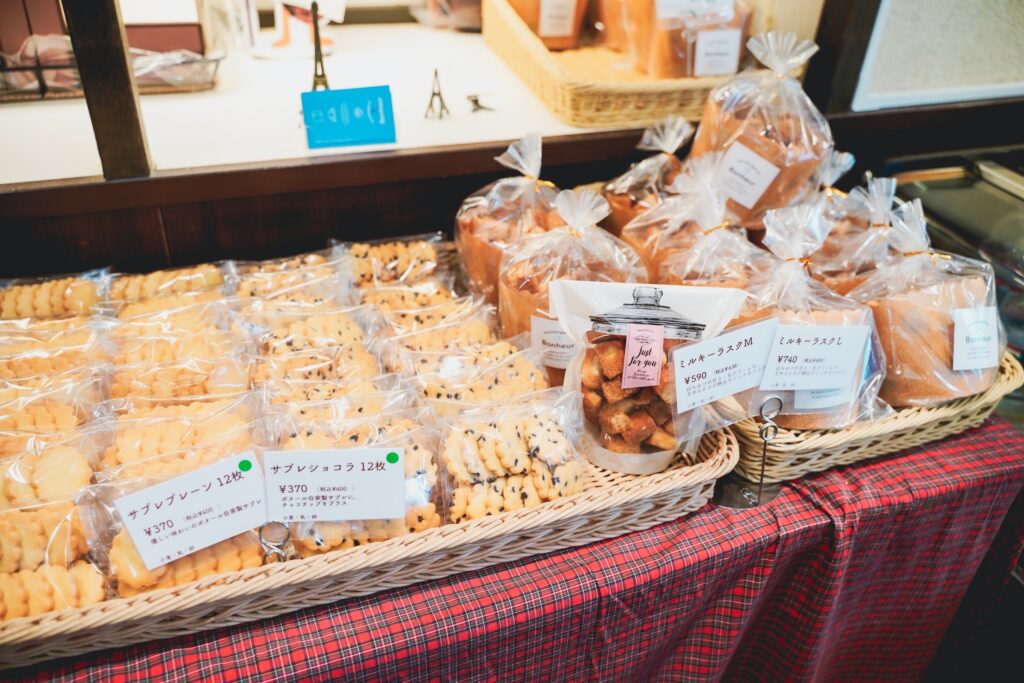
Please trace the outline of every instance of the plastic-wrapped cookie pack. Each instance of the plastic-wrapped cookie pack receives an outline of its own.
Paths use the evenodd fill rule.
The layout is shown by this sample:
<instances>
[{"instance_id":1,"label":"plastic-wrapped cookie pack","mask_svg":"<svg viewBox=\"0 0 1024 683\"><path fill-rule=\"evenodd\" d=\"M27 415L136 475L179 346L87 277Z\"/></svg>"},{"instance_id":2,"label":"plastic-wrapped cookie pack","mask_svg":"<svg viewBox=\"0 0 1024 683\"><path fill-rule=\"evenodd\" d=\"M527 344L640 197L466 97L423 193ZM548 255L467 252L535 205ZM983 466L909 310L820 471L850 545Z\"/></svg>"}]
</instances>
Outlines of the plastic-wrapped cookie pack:
<instances>
[{"instance_id":1,"label":"plastic-wrapped cookie pack","mask_svg":"<svg viewBox=\"0 0 1024 683\"><path fill-rule=\"evenodd\" d=\"M752 37L747 44L750 50L770 71L747 71L718 86L711 92L691 152L692 157L718 150L723 156L717 179L728 200L728 208L737 222L749 229L759 229L765 212L805 200L816 191L815 176L819 166L833 148L833 139L828 123L790 74L804 64L818 49L808 40L798 41L795 35L771 32Z\"/></svg>"},{"instance_id":2,"label":"plastic-wrapped cookie pack","mask_svg":"<svg viewBox=\"0 0 1024 683\"><path fill-rule=\"evenodd\" d=\"M511 145L506 152L496 159L500 164L517 172L519 176L499 179L465 199L456 216L455 241L461 264L471 291L492 304L498 303L498 275L503 255L523 237L542 233L554 227L564 224L554 207L554 201L559 191L552 183L540 180L541 164L541 138L539 133L531 133Z\"/></svg>"},{"instance_id":3,"label":"plastic-wrapped cookie pack","mask_svg":"<svg viewBox=\"0 0 1024 683\"><path fill-rule=\"evenodd\" d=\"M350 277L356 288L367 288L413 285L427 280L439 278L443 280L449 278L452 264L449 255L443 248L444 235L436 232L405 237L387 238L365 242L349 242L336 244L334 248L340 257L339 267L346 278Z\"/></svg>"},{"instance_id":4,"label":"plastic-wrapped cookie pack","mask_svg":"<svg viewBox=\"0 0 1024 683\"><path fill-rule=\"evenodd\" d=\"M877 420L892 410L878 398L885 374L885 358L870 308L833 292L806 272L809 256L819 249L832 225L823 214L823 203L820 199L812 203L770 211L765 218L765 245L781 262L775 267L752 278L747 288L751 298L736 324L774 316L780 325L807 327L805 334L808 339L827 336L816 332L823 328L836 336L846 331L849 339L860 339L861 346L851 351L856 361L848 386L837 387L825 392L809 389L775 391L783 401L782 413L774 420L779 426L790 429L838 429L860 421ZM757 405L767 395L754 390L751 405Z\"/></svg>"},{"instance_id":5,"label":"plastic-wrapped cookie pack","mask_svg":"<svg viewBox=\"0 0 1024 683\"><path fill-rule=\"evenodd\" d=\"M920 200L915 200L895 210L889 242L897 255L870 273L861 284L849 293L850 298L870 306L885 355L887 369L880 396L894 407L927 406L983 392L995 382L1001 355L1006 345L1006 334L997 314L993 270L987 263L930 249L926 225Z\"/></svg>"},{"instance_id":6,"label":"plastic-wrapped cookie pack","mask_svg":"<svg viewBox=\"0 0 1024 683\"><path fill-rule=\"evenodd\" d=\"M0 319L6 320L19 319L40 319L63 318L67 316L87 316L94 312L104 295L106 288L110 286L110 278L106 268L75 275L0 280Z\"/></svg>"},{"instance_id":7,"label":"plastic-wrapped cookie pack","mask_svg":"<svg viewBox=\"0 0 1024 683\"><path fill-rule=\"evenodd\" d=\"M564 191L556 199L556 207L569 225L521 241L515 253L503 261L499 281L499 313L503 335L512 336L550 325L556 318L552 313L549 301L549 286L555 280L566 279L613 282L647 282L646 270L636 253L619 239L597 227L597 223L608 214L608 206L605 200L589 188L578 192ZM551 363L553 384L559 383L562 369Z\"/></svg>"},{"instance_id":8,"label":"plastic-wrapped cookie pack","mask_svg":"<svg viewBox=\"0 0 1024 683\"><path fill-rule=\"evenodd\" d=\"M610 214L601 224L616 236L621 234L623 227L636 217L659 203L666 190L681 170L682 164L675 154L693 135L694 130L690 123L680 116L669 116L645 130L637 149L658 153L633 165L622 175L610 181L604 186L602 193L610 207Z\"/></svg>"},{"instance_id":9,"label":"plastic-wrapped cookie pack","mask_svg":"<svg viewBox=\"0 0 1024 683\"><path fill-rule=\"evenodd\" d=\"M702 415L677 415L674 372L669 361L673 348L717 335L739 309L746 295L738 290L562 281L554 283L551 302L568 336L576 342L576 355L566 372L564 388L573 391L582 404L585 427L582 431L586 455L592 462L604 468L632 474L651 474L668 468L678 452L707 429Z\"/></svg>"}]
</instances>

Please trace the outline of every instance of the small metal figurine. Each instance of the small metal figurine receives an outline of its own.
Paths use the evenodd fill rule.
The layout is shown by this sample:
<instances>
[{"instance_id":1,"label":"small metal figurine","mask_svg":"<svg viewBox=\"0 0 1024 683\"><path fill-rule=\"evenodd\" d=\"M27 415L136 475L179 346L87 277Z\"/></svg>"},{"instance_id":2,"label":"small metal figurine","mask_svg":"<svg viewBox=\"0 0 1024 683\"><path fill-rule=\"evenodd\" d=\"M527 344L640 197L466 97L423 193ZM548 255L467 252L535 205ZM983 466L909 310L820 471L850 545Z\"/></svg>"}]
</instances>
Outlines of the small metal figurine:
<instances>
[{"instance_id":1,"label":"small metal figurine","mask_svg":"<svg viewBox=\"0 0 1024 683\"><path fill-rule=\"evenodd\" d=\"M764 480L768 444L777 437L779 427L773 420L781 413L783 405L782 399L775 394L765 398L760 405L759 414L763 422L759 430L762 443L762 451L759 480L756 489L752 489L752 483L734 473L720 480L715 493L715 502L729 508L745 509L752 508L771 501L777 496L781 489L779 484L765 485Z\"/></svg>"},{"instance_id":2,"label":"small metal figurine","mask_svg":"<svg viewBox=\"0 0 1024 683\"><path fill-rule=\"evenodd\" d=\"M312 88L313 91L320 89L328 90L329 86L324 67L319 26L319 4L314 0L311 5L312 22L314 42L314 72Z\"/></svg>"},{"instance_id":3,"label":"small metal figurine","mask_svg":"<svg viewBox=\"0 0 1024 683\"><path fill-rule=\"evenodd\" d=\"M290 530L288 526L280 522L272 521L261 526L258 533L260 543L263 550L262 564L268 564L274 562L281 562L290 558Z\"/></svg>"},{"instance_id":4,"label":"small metal figurine","mask_svg":"<svg viewBox=\"0 0 1024 683\"><path fill-rule=\"evenodd\" d=\"M481 95L468 95L467 98L472 106L471 114L480 111L495 111L495 109L485 105L480 102Z\"/></svg>"},{"instance_id":5,"label":"small metal figurine","mask_svg":"<svg viewBox=\"0 0 1024 683\"><path fill-rule=\"evenodd\" d=\"M442 96L438 71L435 67L434 71L432 91L431 97L425 114L425 118L432 118L443 119L449 115L449 111Z\"/></svg>"}]
</instances>

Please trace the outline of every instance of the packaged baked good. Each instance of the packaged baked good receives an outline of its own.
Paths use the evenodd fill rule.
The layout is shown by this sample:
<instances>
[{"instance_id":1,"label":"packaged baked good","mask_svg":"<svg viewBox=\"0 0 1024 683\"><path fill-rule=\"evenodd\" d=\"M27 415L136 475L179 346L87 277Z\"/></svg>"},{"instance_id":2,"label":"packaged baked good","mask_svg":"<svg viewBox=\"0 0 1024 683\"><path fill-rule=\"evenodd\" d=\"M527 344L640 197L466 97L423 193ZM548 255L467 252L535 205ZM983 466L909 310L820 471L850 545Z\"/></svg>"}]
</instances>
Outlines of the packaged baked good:
<instances>
[{"instance_id":1,"label":"packaged baked good","mask_svg":"<svg viewBox=\"0 0 1024 683\"><path fill-rule=\"evenodd\" d=\"M266 273L296 271L340 263L340 254L334 248L327 248L284 257L273 258L259 261L229 261L227 265L230 273L236 276L242 276L255 273Z\"/></svg>"},{"instance_id":2,"label":"packaged baked good","mask_svg":"<svg viewBox=\"0 0 1024 683\"><path fill-rule=\"evenodd\" d=\"M76 275L0 280L0 319L42 318L46 319L88 315L96 309L104 290L109 283L108 271L104 269Z\"/></svg>"},{"instance_id":3,"label":"packaged baked good","mask_svg":"<svg viewBox=\"0 0 1024 683\"><path fill-rule=\"evenodd\" d=\"M822 249L827 247L831 239L846 232L850 226L843 222L846 213L843 209L843 203L848 195L835 187L836 183L854 167L855 157L850 153L833 149L822 161L818 168L816 175L817 185L826 202L826 216L835 223Z\"/></svg>"},{"instance_id":4,"label":"packaged baked good","mask_svg":"<svg viewBox=\"0 0 1024 683\"><path fill-rule=\"evenodd\" d=\"M735 0L700 0L669 3L653 0L625 0L625 10L631 59L634 69L655 78L711 77L735 74L739 69L744 43L748 34L752 12L747 6Z\"/></svg>"},{"instance_id":5,"label":"packaged baked good","mask_svg":"<svg viewBox=\"0 0 1024 683\"><path fill-rule=\"evenodd\" d=\"M493 307L487 306L480 309L456 321L432 327L424 328L388 338L379 344L385 369L391 372L398 372L401 366L400 354L410 351L439 351L492 343L498 340L497 327Z\"/></svg>"},{"instance_id":6,"label":"packaged baked good","mask_svg":"<svg viewBox=\"0 0 1024 683\"><path fill-rule=\"evenodd\" d=\"M300 385L276 383L268 383L262 386L264 392L265 412L269 414L282 414L298 420L307 420L333 422L340 420L368 417L417 407L419 402L416 394L395 375L383 375L377 378L339 383L321 383L337 391L321 392L307 382ZM314 398L302 393L290 394L293 389L310 389L314 393L331 393L327 398Z\"/></svg>"},{"instance_id":7,"label":"packaged baked good","mask_svg":"<svg viewBox=\"0 0 1024 683\"><path fill-rule=\"evenodd\" d=\"M809 326L804 341L829 338L843 344L843 334L848 344L855 340L849 351L854 362L848 385L825 388L751 392L750 406L758 406L767 395L778 395L783 402L781 414L774 420L779 426L789 429L838 429L860 421L877 420L891 410L878 397L885 374L885 359L870 309L864 305L838 295L807 273L810 255L819 249L832 224L823 214L823 203L821 199L812 203L770 211L765 218L765 245L781 262L751 279L746 289L750 297L747 307L734 323L776 317L780 326ZM832 333L828 328L845 328Z\"/></svg>"},{"instance_id":8,"label":"packaged baked good","mask_svg":"<svg viewBox=\"0 0 1024 683\"><path fill-rule=\"evenodd\" d=\"M357 372L350 376L329 381L296 379L277 380L263 383L259 385L265 403L269 405L283 403L293 403L298 404L306 402L327 401L344 398L350 395L359 395L390 391L398 389L399 376L392 374L387 374L371 377L367 377Z\"/></svg>"},{"instance_id":9,"label":"packaged baked good","mask_svg":"<svg viewBox=\"0 0 1024 683\"><path fill-rule=\"evenodd\" d=\"M361 345L330 346L257 357L253 378L256 383L280 380L310 380L331 381L361 375L367 377L373 377L381 374L380 359Z\"/></svg>"},{"instance_id":10,"label":"packaged baked good","mask_svg":"<svg viewBox=\"0 0 1024 683\"><path fill-rule=\"evenodd\" d=\"M250 336L255 344L259 354L270 356L312 349L340 346L356 345L364 346L369 336L375 335L377 323L375 311L365 306L323 309L314 311L263 301L250 304L240 310L235 321L236 327Z\"/></svg>"},{"instance_id":11,"label":"packaged baked good","mask_svg":"<svg viewBox=\"0 0 1024 683\"><path fill-rule=\"evenodd\" d=\"M108 362L112 347L97 328L87 328L79 330L71 330L42 338L7 337L0 342L0 379L4 380L64 373L88 366Z\"/></svg>"},{"instance_id":12,"label":"packaged baked good","mask_svg":"<svg viewBox=\"0 0 1024 683\"><path fill-rule=\"evenodd\" d=\"M113 313L120 319L133 319L155 314L167 310L187 309L198 305L222 300L225 294L219 289L209 289L201 291L186 292L181 294L172 294L155 298L126 303L115 303Z\"/></svg>"},{"instance_id":13,"label":"packaged baked good","mask_svg":"<svg viewBox=\"0 0 1024 683\"><path fill-rule=\"evenodd\" d=\"M635 164L622 175L608 182L603 188L602 193L610 206L610 214L601 224L616 236L621 234L623 227L636 217L660 202L663 194L683 167L675 153L692 137L694 130L691 124L680 116L667 116L656 124L646 129L637 148L658 153Z\"/></svg>"},{"instance_id":14,"label":"packaged baked good","mask_svg":"<svg viewBox=\"0 0 1024 683\"><path fill-rule=\"evenodd\" d=\"M711 92L690 154L696 157L716 150L724 155L717 176L718 183L728 200L727 206L735 221L749 229L760 229L765 211L800 202L810 197L817 189L813 180L821 162L834 146L829 124L790 74L804 64L818 48L808 40L798 41L794 34L771 32L752 37L747 44L749 49L769 70L746 71L718 86Z\"/></svg>"},{"instance_id":15,"label":"packaged baked good","mask_svg":"<svg viewBox=\"0 0 1024 683\"><path fill-rule=\"evenodd\" d=\"M8 621L76 607L86 607L104 601L108 593L106 581L102 573L86 559L87 545L82 525L73 502L68 499L59 501L0 510L0 621Z\"/></svg>"},{"instance_id":16,"label":"packaged baked good","mask_svg":"<svg viewBox=\"0 0 1024 683\"><path fill-rule=\"evenodd\" d=\"M220 264L208 263L190 267L162 270L144 274L118 274L113 276L109 286L108 299L115 303L134 302L193 292L217 289L224 283L224 276Z\"/></svg>"},{"instance_id":17,"label":"packaged baked good","mask_svg":"<svg viewBox=\"0 0 1024 683\"><path fill-rule=\"evenodd\" d=\"M443 281L437 278L431 278L406 286L396 286L372 288L359 290L359 303L372 305L384 310L393 310L410 309L433 306L449 302L458 297L451 283Z\"/></svg>"},{"instance_id":18,"label":"packaged baked good","mask_svg":"<svg viewBox=\"0 0 1024 683\"><path fill-rule=\"evenodd\" d=\"M576 344L576 353L566 372L564 386L581 400L584 419L584 452L592 462L608 469L634 474L649 474L666 469L689 439L700 435L703 430L689 424L689 416L676 416L675 376L669 359L671 351L677 346L716 335L737 311L746 295L736 290L722 289L578 282L562 280L552 286L552 304L565 331Z\"/></svg>"},{"instance_id":19,"label":"packaged baked good","mask_svg":"<svg viewBox=\"0 0 1024 683\"><path fill-rule=\"evenodd\" d=\"M111 367L110 393L112 398L135 397L147 397L157 399L170 399L221 394L234 394L248 390L253 370L251 356L246 352L238 353L234 352L229 355L216 357L194 357L166 364L140 363Z\"/></svg>"},{"instance_id":20,"label":"packaged baked good","mask_svg":"<svg viewBox=\"0 0 1024 683\"><path fill-rule=\"evenodd\" d=\"M60 440L41 440L30 442L26 450L0 460L0 510L34 504L38 502L66 499L74 496L93 480L95 458L93 442L84 436L73 432Z\"/></svg>"},{"instance_id":21,"label":"packaged baked good","mask_svg":"<svg viewBox=\"0 0 1024 683\"><path fill-rule=\"evenodd\" d=\"M335 246L342 259L340 267L343 273L351 277L356 287L361 288L371 287L411 285L424 280L446 276L450 269L450 254L444 250L444 233L436 232L399 238L387 238L367 242L341 243Z\"/></svg>"},{"instance_id":22,"label":"packaged baked good","mask_svg":"<svg viewBox=\"0 0 1024 683\"><path fill-rule=\"evenodd\" d=\"M675 252L688 250L704 229L695 220L698 203L713 193L717 194L715 181L720 155L713 153L689 159L669 187L671 193L658 205L638 215L623 228L621 235L623 241L633 248L643 261L651 280L656 279L660 270L661 262Z\"/></svg>"},{"instance_id":23,"label":"packaged baked good","mask_svg":"<svg viewBox=\"0 0 1024 683\"><path fill-rule=\"evenodd\" d=\"M440 480L436 456L437 436L433 427L427 424L428 416L421 412L407 410L357 419L323 420L302 419L294 415L271 415L266 422L267 432L267 451L313 450L318 451L382 448L400 450L404 475L404 488L393 492L397 502L401 500L404 507L404 516L388 519L330 519L329 515L321 519L292 522L292 537L298 554L303 557L389 539L439 526L443 523L441 513L446 507L446 494ZM268 454L268 466L272 466L273 456ZM329 453L317 453L318 457L329 457Z\"/></svg>"},{"instance_id":24,"label":"packaged baked good","mask_svg":"<svg viewBox=\"0 0 1024 683\"><path fill-rule=\"evenodd\" d=\"M887 368L880 396L894 407L927 406L983 392L995 382L1001 356L1006 344L1006 334L997 314L994 272L988 263L930 249L925 219L920 200L915 200L895 210L889 241L897 255L870 273L861 284L849 293L850 298L868 305L872 311L884 351Z\"/></svg>"},{"instance_id":25,"label":"packaged baked good","mask_svg":"<svg viewBox=\"0 0 1024 683\"><path fill-rule=\"evenodd\" d=\"M299 257L269 262L229 262L228 273L229 286L236 296L243 298L256 298L295 303L315 303L316 298L339 303L346 303L352 300L352 284L344 267L344 256L335 250L316 255L315 259L307 257L299 260L302 266L291 268L287 266ZM333 260L322 260L329 257Z\"/></svg>"},{"instance_id":26,"label":"packaged baked good","mask_svg":"<svg viewBox=\"0 0 1024 683\"><path fill-rule=\"evenodd\" d=\"M562 50L578 47L583 20L587 7L587 0L510 0L510 4L534 34L538 36L543 44L550 50Z\"/></svg>"},{"instance_id":27,"label":"packaged baked good","mask_svg":"<svg viewBox=\"0 0 1024 683\"><path fill-rule=\"evenodd\" d=\"M0 456L10 455L29 449L36 437L45 435L50 441L59 440L88 421L97 403L101 400L104 387L100 376L88 370L80 370L61 376L60 381L49 381L39 384L40 388L15 393L11 386L13 382L0 382L2 393L11 394L10 398L0 403Z\"/></svg>"},{"instance_id":28,"label":"packaged baked good","mask_svg":"<svg viewBox=\"0 0 1024 683\"><path fill-rule=\"evenodd\" d=\"M497 279L503 255L524 236L542 233L551 228L564 224L553 207L559 189L551 183L540 179L541 165L541 135L535 132L525 136L511 145L496 161L521 175L500 179L479 190L464 200L456 216L455 244L458 250L461 265L471 290L493 304L498 302Z\"/></svg>"},{"instance_id":29,"label":"packaged baked good","mask_svg":"<svg viewBox=\"0 0 1024 683\"><path fill-rule=\"evenodd\" d=\"M584 464L574 445L579 439L579 397L574 393L552 389L533 394L523 400L469 410L441 422L441 458L450 481L451 504L447 512L449 520L456 523L535 506L581 492L585 487L587 476Z\"/></svg>"},{"instance_id":30,"label":"packaged baked good","mask_svg":"<svg viewBox=\"0 0 1024 683\"><path fill-rule=\"evenodd\" d=\"M839 294L844 295L863 282L869 272L885 261L889 255L888 243L891 226L890 216L896 189L896 180L889 178L873 178L865 189L859 186L840 202L828 202L826 211L832 210L829 218L837 226L842 226L843 233L833 236L834 229L820 250L812 256L811 273Z\"/></svg>"},{"instance_id":31,"label":"packaged baked good","mask_svg":"<svg viewBox=\"0 0 1024 683\"><path fill-rule=\"evenodd\" d=\"M555 199L555 205L568 227L556 228L546 233L523 239L515 251L503 261L499 279L499 314L503 335L508 336L528 332L537 325L544 326L546 321L557 320L550 308L548 290L551 282L560 279L614 282L647 282L647 272L638 256L626 243L597 227L597 223L608 214L608 203L589 188L578 192L564 191ZM556 381L561 372L555 372L551 380Z\"/></svg>"},{"instance_id":32,"label":"packaged baked good","mask_svg":"<svg viewBox=\"0 0 1024 683\"><path fill-rule=\"evenodd\" d=\"M607 48L620 52L626 51L628 39L624 15L625 7L624 0L599 0L594 4L595 20L595 28L599 35L599 43Z\"/></svg>"},{"instance_id":33,"label":"packaged baked good","mask_svg":"<svg viewBox=\"0 0 1024 683\"><path fill-rule=\"evenodd\" d=\"M446 302L428 306L404 308L386 308L378 309L382 329L380 333L392 336L402 335L441 325L447 325L482 316L496 319L496 311L495 307L484 304L482 299L474 296L463 296Z\"/></svg>"}]
</instances>

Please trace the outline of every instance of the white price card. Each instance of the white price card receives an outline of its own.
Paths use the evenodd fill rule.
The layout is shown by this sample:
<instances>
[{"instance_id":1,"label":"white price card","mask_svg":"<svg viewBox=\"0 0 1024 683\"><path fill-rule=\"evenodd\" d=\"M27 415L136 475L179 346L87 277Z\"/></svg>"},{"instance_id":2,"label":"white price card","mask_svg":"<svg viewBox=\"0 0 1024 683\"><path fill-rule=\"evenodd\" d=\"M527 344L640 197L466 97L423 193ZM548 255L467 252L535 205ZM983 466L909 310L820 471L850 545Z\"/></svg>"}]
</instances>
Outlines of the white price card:
<instances>
[{"instance_id":1,"label":"white price card","mask_svg":"<svg viewBox=\"0 0 1024 683\"><path fill-rule=\"evenodd\" d=\"M793 407L797 410L816 410L829 408L850 403L852 391L852 384L845 387L822 389L799 390L794 392Z\"/></svg>"},{"instance_id":2,"label":"white price card","mask_svg":"<svg viewBox=\"0 0 1024 683\"><path fill-rule=\"evenodd\" d=\"M558 320L552 320L536 316L531 316L531 347L535 351L543 354L544 364L549 367L561 369L566 369L575 354L576 346L572 339L564 330Z\"/></svg>"},{"instance_id":3,"label":"white price card","mask_svg":"<svg viewBox=\"0 0 1024 683\"><path fill-rule=\"evenodd\" d=\"M123 523L147 568L152 570L174 560L263 525L267 520L263 473L257 460L250 451L223 459L213 464L120 497L113 502Z\"/></svg>"},{"instance_id":4,"label":"white price card","mask_svg":"<svg viewBox=\"0 0 1024 683\"><path fill-rule=\"evenodd\" d=\"M779 325L768 358L760 390L819 390L850 386L864 358L864 351L870 330L868 325L848 326Z\"/></svg>"},{"instance_id":5,"label":"white price card","mask_svg":"<svg viewBox=\"0 0 1024 683\"><path fill-rule=\"evenodd\" d=\"M682 413L758 386L761 381L768 355L778 326L777 319L773 318L731 330L711 339L676 348L673 353L673 362L675 377L677 411Z\"/></svg>"},{"instance_id":6,"label":"white price card","mask_svg":"<svg viewBox=\"0 0 1024 683\"><path fill-rule=\"evenodd\" d=\"M952 313L954 323L953 371L979 370L998 367L999 363L998 316L996 307L992 306L954 309Z\"/></svg>"},{"instance_id":7,"label":"white price card","mask_svg":"<svg viewBox=\"0 0 1024 683\"><path fill-rule=\"evenodd\" d=\"M268 513L271 520L286 522L327 520L340 521L405 518L404 448L353 448L338 449L266 451L264 455L267 483Z\"/></svg>"}]
</instances>

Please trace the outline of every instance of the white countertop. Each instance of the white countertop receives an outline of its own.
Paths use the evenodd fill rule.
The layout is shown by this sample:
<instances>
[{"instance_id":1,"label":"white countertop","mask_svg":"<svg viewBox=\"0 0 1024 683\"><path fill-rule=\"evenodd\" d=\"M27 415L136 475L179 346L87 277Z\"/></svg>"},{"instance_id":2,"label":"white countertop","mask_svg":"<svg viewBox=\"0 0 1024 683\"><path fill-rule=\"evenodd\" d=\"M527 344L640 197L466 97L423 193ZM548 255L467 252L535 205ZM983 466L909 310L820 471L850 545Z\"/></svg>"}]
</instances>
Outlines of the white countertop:
<instances>
[{"instance_id":1,"label":"white countertop","mask_svg":"<svg viewBox=\"0 0 1024 683\"><path fill-rule=\"evenodd\" d=\"M334 52L323 60L332 89L387 84L392 88L398 144L308 150L301 116L300 93L311 88L313 60L263 60L240 54L231 56L221 64L217 89L208 92L142 96L143 117L154 167L162 170L329 155L393 148L411 148L515 139L535 129L548 136L591 132L561 123L485 45L480 35L437 30L413 24L335 26L328 29L335 42ZM0 105L0 184L93 176L102 174L84 98ZM424 119L435 67L439 69L442 91L451 115L443 121ZM471 113L468 94L478 94L497 111Z\"/></svg>"}]
</instances>

